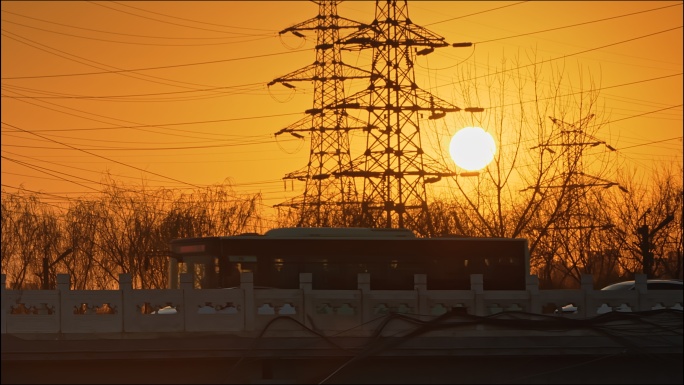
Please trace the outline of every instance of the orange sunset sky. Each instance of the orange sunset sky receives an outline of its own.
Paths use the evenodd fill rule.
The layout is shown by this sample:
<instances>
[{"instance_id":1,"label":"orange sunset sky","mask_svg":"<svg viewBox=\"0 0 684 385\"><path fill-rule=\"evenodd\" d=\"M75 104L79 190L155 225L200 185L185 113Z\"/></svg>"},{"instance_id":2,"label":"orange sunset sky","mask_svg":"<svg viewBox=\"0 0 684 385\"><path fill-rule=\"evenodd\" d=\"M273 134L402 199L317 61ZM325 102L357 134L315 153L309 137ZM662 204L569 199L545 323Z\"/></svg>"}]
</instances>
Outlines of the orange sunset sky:
<instances>
[{"instance_id":1,"label":"orange sunset sky","mask_svg":"<svg viewBox=\"0 0 684 385\"><path fill-rule=\"evenodd\" d=\"M268 82L314 62L315 34L303 39L290 35L279 36L278 31L316 16L318 5L303 1L107 1L2 1L2 191L10 194L21 187L41 194L41 199L56 205L72 199L97 194L105 170L122 182L188 190L229 180L238 193L261 193L266 208L302 193L302 182L284 184L283 175L306 166L310 141L274 133L300 119L312 104L313 88L304 86L293 91L281 86L266 87ZM535 51L537 60L563 65L568 73L566 89L576 91L580 72L595 79L606 124L597 135L617 150L616 163L648 173L664 165L682 163L682 1L513 1L409 1L410 20L453 42L473 42L473 48L444 47L415 61L417 85L460 107L466 107L453 90L457 72L464 68L482 75L517 55L528 64ZM434 127L436 134L424 140L447 157L448 138L461 128L464 119L446 119ZM349 1L338 4L338 15L361 22L373 21L375 1ZM363 67L368 61L355 51L343 55L345 63ZM354 140L365 144L360 132ZM504 152L507 143L497 143Z\"/></svg>"}]
</instances>

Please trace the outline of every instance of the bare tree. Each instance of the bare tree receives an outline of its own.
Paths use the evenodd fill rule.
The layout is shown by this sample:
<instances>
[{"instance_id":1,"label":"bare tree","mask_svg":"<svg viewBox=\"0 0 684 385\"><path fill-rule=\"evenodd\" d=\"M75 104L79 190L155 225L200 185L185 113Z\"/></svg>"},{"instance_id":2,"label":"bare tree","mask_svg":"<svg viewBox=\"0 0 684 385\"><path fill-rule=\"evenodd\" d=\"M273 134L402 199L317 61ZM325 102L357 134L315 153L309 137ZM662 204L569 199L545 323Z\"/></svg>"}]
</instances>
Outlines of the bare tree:
<instances>
[{"instance_id":1,"label":"bare tree","mask_svg":"<svg viewBox=\"0 0 684 385\"><path fill-rule=\"evenodd\" d=\"M611 230L615 242L620 251L619 266L624 277L631 277L636 273L643 272L653 277L682 278L683 231L682 216L684 193L682 178L682 164L663 166L657 168L646 176L639 176L636 169L631 170L626 168L619 175L620 183L625 185L631 193L627 195L611 196L606 203L610 208L613 218L612 222L615 226ZM652 257L652 268L645 267L645 257Z\"/></svg>"},{"instance_id":2,"label":"bare tree","mask_svg":"<svg viewBox=\"0 0 684 385\"><path fill-rule=\"evenodd\" d=\"M55 282L56 258L61 254L59 240L59 221L55 208L40 202L36 196L22 191L12 195L3 192L2 207L2 268L7 277L9 286L14 289L31 288L54 288Z\"/></svg>"},{"instance_id":3,"label":"bare tree","mask_svg":"<svg viewBox=\"0 0 684 385\"><path fill-rule=\"evenodd\" d=\"M135 288L157 288L166 287L168 262L168 243L172 238L229 235L259 231L261 227L260 195L238 196L227 183L214 185L185 194L162 188L152 189L146 186L127 186L115 181L108 173L103 180L103 192L99 196L72 200L63 215L57 214L55 208L41 202L36 194L21 192L11 194L3 191L2 208L2 270L11 288L54 288L56 273L69 273L72 277L72 287L76 289L116 289L120 272L132 274Z\"/></svg>"},{"instance_id":4,"label":"bare tree","mask_svg":"<svg viewBox=\"0 0 684 385\"><path fill-rule=\"evenodd\" d=\"M102 216L99 201L77 200L69 208L63 218L63 232L62 237L65 243L72 251L71 255L65 258L63 263L64 269L63 273L68 273L71 277L71 284L73 289L82 290L98 287L104 288L108 286L103 279L104 274L98 261L95 257L98 251L96 241L102 222Z\"/></svg>"},{"instance_id":5,"label":"bare tree","mask_svg":"<svg viewBox=\"0 0 684 385\"><path fill-rule=\"evenodd\" d=\"M532 55L529 59L532 64L522 64L518 58L510 66L505 59L499 67L482 76L466 66L458 75L457 85L464 105L485 106L485 113L457 116L455 126L480 126L492 133L500 147L492 163L475 178L456 177L451 181L457 194L452 195L450 209L451 221L458 232L467 235L503 237L524 237L528 239L532 256L531 265L533 272L540 275L542 286L551 286L551 281L567 286L578 286L582 275L598 266L595 260L605 254L597 241L601 231L610 226L607 213L596 212L593 208L595 202L599 201L606 187L619 186L609 180L614 171L607 157L614 149L595 135L605 123L601 116L598 86L593 78L578 71L577 80L570 80L564 67L544 63ZM551 73L549 78L544 78L543 73Z\"/></svg>"},{"instance_id":6,"label":"bare tree","mask_svg":"<svg viewBox=\"0 0 684 385\"><path fill-rule=\"evenodd\" d=\"M259 206L259 196L238 197L227 184L216 185L177 196L167 189L150 190L144 186L133 188L122 186L110 181L103 194L103 207L107 207L99 233L98 241L102 260L101 266L112 276L121 272L128 273L133 276L135 287L148 288L165 286L167 260L159 257L166 248L169 240L178 237L191 237L229 235L247 232L255 232L260 223Z\"/></svg>"}]
</instances>

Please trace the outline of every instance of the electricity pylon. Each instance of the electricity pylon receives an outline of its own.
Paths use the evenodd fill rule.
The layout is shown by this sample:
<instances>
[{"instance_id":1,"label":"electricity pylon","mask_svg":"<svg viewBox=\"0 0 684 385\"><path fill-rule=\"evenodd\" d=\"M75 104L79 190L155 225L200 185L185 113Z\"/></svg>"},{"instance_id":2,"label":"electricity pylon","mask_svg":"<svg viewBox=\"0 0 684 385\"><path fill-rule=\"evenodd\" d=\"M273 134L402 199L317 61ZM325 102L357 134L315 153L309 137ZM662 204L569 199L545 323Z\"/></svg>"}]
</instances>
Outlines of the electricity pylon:
<instances>
[{"instance_id":1,"label":"electricity pylon","mask_svg":"<svg viewBox=\"0 0 684 385\"><path fill-rule=\"evenodd\" d=\"M625 188L616 183L584 172L584 151L589 148L603 145L610 151L616 150L604 141L598 139L587 132L587 125L595 115L591 114L574 123L568 123L550 116L552 123L560 128L559 135L555 142L541 145L537 147L555 154L556 150L551 148L560 149L560 155L563 163L558 184L553 184L539 187L548 188L563 189L564 195L560 212L562 212L551 229L558 232L557 240L564 244L561 248L567 252L572 251L573 255L581 261L588 261L592 255L591 239L595 230L607 230L614 226L609 223L598 223L596 215L592 215L589 203L589 195L592 189L599 187L608 188L615 186L626 192Z\"/></svg>"},{"instance_id":2,"label":"electricity pylon","mask_svg":"<svg viewBox=\"0 0 684 385\"><path fill-rule=\"evenodd\" d=\"M339 41L344 49L357 50L372 49L371 83L367 89L348 97L344 101L326 107L350 110L357 109L368 111L367 132L367 146L359 162L360 166L335 173L340 178L348 177L363 178L363 196L361 204L364 225L372 227L407 227L423 234L430 234L430 224L425 184L437 181L443 177L456 175L425 155L421 141L420 114L427 114L430 120L442 118L449 112L455 112L462 109L422 90L415 82L414 61L416 55L426 55L436 48L449 46L444 39L412 23L409 18L407 1L376 1L375 16L373 22Z\"/></svg>"},{"instance_id":3,"label":"electricity pylon","mask_svg":"<svg viewBox=\"0 0 684 385\"><path fill-rule=\"evenodd\" d=\"M571 222L565 227L578 229L583 228L592 228L597 226L587 223L586 219L582 217L587 215L586 200L587 190L596 187L608 188L617 185L620 189L626 190L617 183L606 180L596 176L590 175L584 172L584 151L588 148L603 145L610 151L616 151L613 147L586 132L587 125L595 115L591 114L573 124L551 117L553 123L561 128L560 133L561 139L560 143L548 144L540 147L564 147L563 170L562 177L565 185L546 187L567 187L568 193L565 205L568 209L567 220Z\"/></svg>"},{"instance_id":4,"label":"electricity pylon","mask_svg":"<svg viewBox=\"0 0 684 385\"><path fill-rule=\"evenodd\" d=\"M314 63L270 82L269 86L279 83L289 88L295 88L293 82L313 82L314 88L313 107L305 111L306 116L293 124L278 131L276 135L287 133L302 139L305 132L310 135L310 157L306 168L287 174L283 179L300 180L306 183L303 195L278 205L297 209L300 213L298 226L347 226L353 223L355 214L353 205L359 203L354 179L343 176L333 177L334 172L352 167L348 132L353 129L362 129L366 124L349 116L343 108L324 108L327 106L336 105L345 98L343 82L348 79L364 79L369 77L369 72L343 63L339 47L340 29L359 29L363 24L337 16L337 1L316 1L319 7L318 16L285 29L280 34L291 33L299 37L306 36L301 32L316 31L316 59Z\"/></svg>"}]
</instances>

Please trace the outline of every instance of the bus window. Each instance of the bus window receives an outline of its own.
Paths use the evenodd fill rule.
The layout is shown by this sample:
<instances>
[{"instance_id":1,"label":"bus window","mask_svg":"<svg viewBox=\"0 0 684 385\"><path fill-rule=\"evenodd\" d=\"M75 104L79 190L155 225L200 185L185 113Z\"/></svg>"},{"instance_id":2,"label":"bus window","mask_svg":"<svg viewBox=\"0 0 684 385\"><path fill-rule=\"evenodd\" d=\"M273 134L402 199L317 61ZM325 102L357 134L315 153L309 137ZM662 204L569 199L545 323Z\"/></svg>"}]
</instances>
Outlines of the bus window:
<instances>
[{"instance_id":1,"label":"bus window","mask_svg":"<svg viewBox=\"0 0 684 385\"><path fill-rule=\"evenodd\" d=\"M294 289L299 288L299 278L300 268L299 264L291 258L279 256L274 258L265 258L261 259L258 265L258 274L254 274L255 285L269 287L285 289Z\"/></svg>"},{"instance_id":2,"label":"bus window","mask_svg":"<svg viewBox=\"0 0 684 385\"><path fill-rule=\"evenodd\" d=\"M220 268L220 288L235 288L240 286L240 279L241 267L240 263L227 262L224 258Z\"/></svg>"},{"instance_id":3,"label":"bus window","mask_svg":"<svg viewBox=\"0 0 684 385\"><path fill-rule=\"evenodd\" d=\"M424 273L425 269L421 267L419 263L396 259L375 262L370 269L370 286L371 290L412 290L414 287L414 274Z\"/></svg>"},{"instance_id":4,"label":"bus window","mask_svg":"<svg viewBox=\"0 0 684 385\"><path fill-rule=\"evenodd\" d=\"M174 289L179 287L179 268L180 264L179 259L172 257L169 259L168 272L168 280L167 289Z\"/></svg>"},{"instance_id":5,"label":"bus window","mask_svg":"<svg viewBox=\"0 0 684 385\"><path fill-rule=\"evenodd\" d=\"M205 279L206 266L202 264L193 264L193 288L196 289L201 289L203 285L202 284Z\"/></svg>"},{"instance_id":6,"label":"bus window","mask_svg":"<svg viewBox=\"0 0 684 385\"><path fill-rule=\"evenodd\" d=\"M230 262L238 268L240 272L249 272L256 273L257 267L257 257L252 255L251 256L231 255L228 258L229 262Z\"/></svg>"},{"instance_id":7,"label":"bus window","mask_svg":"<svg viewBox=\"0 0 684 385\"><path fill-rule=\"evenodd\" d=\"M218 257L206 256L194 256L192 257L185 257L177 262L175 268L171 270L173 274L169 283L171 288L179 288L180 275L184 273L189 273L192 275L193 289L205 289L218 287L218 279L221 268Z\"/></svg>"}]
</instances>

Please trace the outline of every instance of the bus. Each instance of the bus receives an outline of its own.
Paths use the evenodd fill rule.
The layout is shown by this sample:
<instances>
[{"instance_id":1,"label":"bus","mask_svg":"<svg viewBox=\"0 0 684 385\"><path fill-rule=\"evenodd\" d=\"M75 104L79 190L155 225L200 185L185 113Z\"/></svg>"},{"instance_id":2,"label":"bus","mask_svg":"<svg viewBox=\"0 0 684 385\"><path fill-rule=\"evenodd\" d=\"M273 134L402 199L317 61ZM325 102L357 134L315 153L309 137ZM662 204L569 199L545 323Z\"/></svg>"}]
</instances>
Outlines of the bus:
<instances>
[{"instance_id":1,"label":"bus","mask_svg":"<svg viewBox=\"0 0 684 385\"><path fill-rule=\"evenodd\" d=\"M427 238L417 237L411 230L403 229L362 228L277 228L263 234L249 233L238 235L175 239L170 241L169 288L179 288L180 273L192 273L194 289L239 288L241 272L252 272L254 287L299 289L299 273L312 273L312 290L356 290L358 273L370 273L370 290L414 290L414 274L426 274L427 290L470 290L470 274L483 274L484 290L524 290L529 268L529 252L527 240L519 238L496 238L448 236Z\"/></svg>"}]
</instances>

